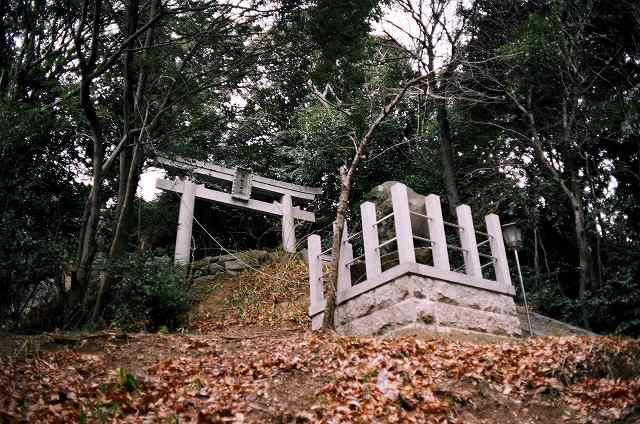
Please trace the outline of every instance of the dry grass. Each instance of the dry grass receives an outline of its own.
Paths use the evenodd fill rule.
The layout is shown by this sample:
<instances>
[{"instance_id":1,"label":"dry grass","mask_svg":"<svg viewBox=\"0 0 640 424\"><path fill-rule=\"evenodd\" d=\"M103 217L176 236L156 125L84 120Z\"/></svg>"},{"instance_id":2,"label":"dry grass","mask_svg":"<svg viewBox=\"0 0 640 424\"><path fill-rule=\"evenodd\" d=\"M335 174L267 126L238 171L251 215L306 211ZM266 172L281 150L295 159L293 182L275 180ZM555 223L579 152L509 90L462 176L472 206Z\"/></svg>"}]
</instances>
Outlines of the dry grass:
<instances>
[{"instance_id":1,"label":"dry grass","mask_svg":"<svg viewBox=\"0 0 640 424\"><path fill-rule=\"evenodd\" d=\"M295 256L281 254L274 256L270 262L264 265L260 271L246 270L237 275L207 280L207 287L199 287L202 295L191 321L194 329L209 330L232 324L268 326L280 326L287 324L306 325L308 321L307 311L308 303L308 272L306 264Z\"/></svg>"}]
</instances>

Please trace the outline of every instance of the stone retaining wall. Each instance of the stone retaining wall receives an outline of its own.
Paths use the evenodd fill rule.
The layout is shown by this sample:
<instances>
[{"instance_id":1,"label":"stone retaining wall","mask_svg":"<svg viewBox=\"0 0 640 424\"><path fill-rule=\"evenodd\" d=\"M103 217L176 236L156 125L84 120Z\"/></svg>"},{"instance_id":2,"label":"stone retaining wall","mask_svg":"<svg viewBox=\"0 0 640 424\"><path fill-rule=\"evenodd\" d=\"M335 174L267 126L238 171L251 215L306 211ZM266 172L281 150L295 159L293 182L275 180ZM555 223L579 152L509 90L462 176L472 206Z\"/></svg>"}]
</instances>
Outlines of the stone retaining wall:
<instances>
[{"instance_id":1,"label":"stone retaining wall","mask_svg":"<svg viewBox=\"0 0 640 424\"><path fill-rule=\"evenodd\" d=\"M261 250L252 250L237 253L215 256L208 256L190 264L192 278L197 282L198 279L208 280L212 277L217 277L224 274L231 275L235 275L249 267L259 267L272 259L274 255L270 252Z\"/></svg>"},{"instance_id":2,"label":"stone retaining wall","mask_svg":"<svg viewBox=\"0 0 640 424\"><path fill-rule=\"evenodd\" d=\"M397 278L383 285L351 299L337 307L335 314L336 331L344 335L389 335L402 334L407 332L444 333L456 332L489 334L503 336L517 336L521 334L520 323L512 296L427 277L409 274Z\"/></svg>"}]
</instances>

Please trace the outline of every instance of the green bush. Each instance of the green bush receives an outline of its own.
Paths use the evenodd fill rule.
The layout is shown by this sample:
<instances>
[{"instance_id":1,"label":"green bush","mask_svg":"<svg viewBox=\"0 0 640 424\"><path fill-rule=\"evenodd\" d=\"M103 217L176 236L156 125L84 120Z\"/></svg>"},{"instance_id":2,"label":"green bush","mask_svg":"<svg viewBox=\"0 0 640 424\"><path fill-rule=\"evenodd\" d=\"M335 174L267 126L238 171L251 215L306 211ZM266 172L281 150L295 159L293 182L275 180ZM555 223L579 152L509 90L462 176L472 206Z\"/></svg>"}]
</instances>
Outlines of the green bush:
<instances>
[{"instance_id":1,"label":"green bush","mask_svg":"<svg viewBox=\"0 0 640 424\"><path fill-rule=\"evenodd\" d=\"M568 297L561 291L557 282L553 279L545 279L535 285L534 289L527 293L527 296L531 306L538 312L544 315L569 323L579 326L583 326L581 319L581 313L580 300ZM522 304L522 299L518 303Z\"/></svg>"},{"instance_id":2,"label":"green bush","mask_svg":"<svg viewBox=\"0 0 640 424\"><path fill-rule=\"evenodd\" d=\"M629 264L619 265L607 275L601 286L592 292L589 301L589 309L592 313L594 330L603 333L612 333L618 335L626 335L640 338L640 282L637 277L640 273L640 267L637 261L630 261ZM633 253L628 255L632 257Z\"/></svg>"},{"instance_id":3,"label":"green bush","mask_svg":"<svg viewBox=\"0 0 640 424\"><path fill-rule=\"evenodd\" d=\"M640 268L632 253L628 253L629 263L614 263L609 271L605 272L600 286L588 292L585 301L591 330L601 334L612 334L636 337L640 336L640 282L638 278L640 274ZM570 298L561 291L557 282L552 277L538 284L533 284L534 290L528 293L529 300L538 312L579 326L585 325L581 319L583 311L582 301L577 298Z\"/></svg>"},{"instance_id":4,"label":"green bush","mask_svg":"<svg viewBox=\"0 0 640 424\"><path fill-rule=\"evenodd\" d=\"M159 258L150 254L143 256L131 256L119 262L110 265L113 281L110 300L107 306L105 318L117 326L128 331L144 328L154 331L162 327L173 329L180 327L184 322L191 305L191 293L185 283L184 272L173 264L171 260L165 257Z\"/></svg>"}]
</instances>

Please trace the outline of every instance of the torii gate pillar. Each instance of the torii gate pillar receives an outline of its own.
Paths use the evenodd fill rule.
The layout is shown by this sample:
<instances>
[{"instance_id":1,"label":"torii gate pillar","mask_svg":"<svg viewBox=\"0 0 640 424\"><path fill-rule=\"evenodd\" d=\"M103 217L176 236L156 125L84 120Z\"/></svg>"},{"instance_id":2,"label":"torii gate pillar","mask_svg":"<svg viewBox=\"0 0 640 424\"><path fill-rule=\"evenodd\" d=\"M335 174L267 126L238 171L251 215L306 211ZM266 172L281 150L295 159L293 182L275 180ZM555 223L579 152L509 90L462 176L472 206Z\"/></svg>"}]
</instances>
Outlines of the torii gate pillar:
<instances>
[{"instance_id":1,"label":"torii gate pillar","mask_svg":"<svg viewBox=\"0 0 640 424\"><path fill-rule=\"evenodd\" d=\"M293 210L292 195L286 194L282 196L280 205L282 212L282 242L284 251L291 253L296 253L296 246L295 223Z\"/></svg>"},{"instance_id":2,"label":"torii gate pillar","mask_svg":"<svg viewBox=\"0 0 640 424\"><path fill-rule=\"evenodd\" d=\"M176 264L189 264L190 259L192 231L195 202L196 185L191 181L187 179L183 179L184 187L181 197L177 232L174 259Z\"/></svg>"}]
</instances>

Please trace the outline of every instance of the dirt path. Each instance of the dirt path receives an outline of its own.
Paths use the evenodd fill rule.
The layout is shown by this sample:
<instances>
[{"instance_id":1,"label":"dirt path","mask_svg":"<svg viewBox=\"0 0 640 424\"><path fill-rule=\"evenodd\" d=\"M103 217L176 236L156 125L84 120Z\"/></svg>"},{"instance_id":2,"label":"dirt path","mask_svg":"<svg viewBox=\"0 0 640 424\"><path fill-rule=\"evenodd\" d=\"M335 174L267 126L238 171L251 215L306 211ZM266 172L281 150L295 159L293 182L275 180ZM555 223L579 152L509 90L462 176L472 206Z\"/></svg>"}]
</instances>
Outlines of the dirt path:
<instances>
[{"instance_id":1,"label":"dirt path","mask_svg":"<svg viewBox=\"0 0 640 424\"><path fill-rule=\"evenodd\" d=\"M75 335L9 336L0 338L0 361L3 371L0 375L0 423L40 420L54 422L73 422L81 416L100 423L102 417L117 417L121 420L137 422L134 416L154 408L113 408L116 403L123 403L121 398L128 374L138 387L125 397L158 392L156 401L178 401L177 393L194 396L195 402L186 402L187 408L174 404L171 412L161 410L150 417L161 420L180 415L182 419L196 418L203 409L215 410L218 417L241 421L245 419L256 422L280 422L294 419L296 410L313 400L316 391L326 383L325 379L312 373L310 369L299 366L305 339L310 336L298 327L281 329L233 327L207 334L133 334L125 336L114 333ZM223 385L216 390L207 390L213 378ZM242 410L236 418L228 404L229 399L234 408ZM166 399L155 389L166 389L170 399ZM117 402L105 402L104 397L113 397ZM218 391L215 399L208 395Z\"/></svg>"}]
</instances>

